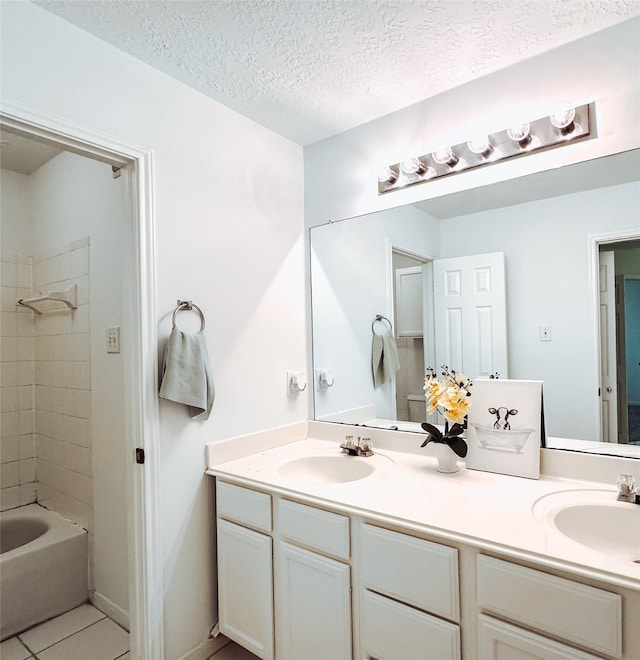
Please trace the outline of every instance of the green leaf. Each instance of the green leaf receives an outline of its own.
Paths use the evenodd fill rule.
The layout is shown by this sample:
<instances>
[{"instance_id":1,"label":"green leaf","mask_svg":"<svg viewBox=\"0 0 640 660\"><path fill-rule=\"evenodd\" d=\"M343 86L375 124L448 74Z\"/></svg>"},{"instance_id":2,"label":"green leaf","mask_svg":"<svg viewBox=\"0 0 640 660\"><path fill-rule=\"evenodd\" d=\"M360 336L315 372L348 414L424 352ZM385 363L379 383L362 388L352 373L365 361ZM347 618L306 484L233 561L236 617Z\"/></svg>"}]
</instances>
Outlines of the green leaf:
<instances>
[{"instance_id":1,"label":"green leaf","mask_svg":"<svg viewBox=\"0 0 640 660\"><path fill-rule=\"evenodd\" d=\"M466 457L468 448L465 440L461 437L452 437L448 442L450 447L456 454L462 458Z\"/></svg>"}]
</instances>

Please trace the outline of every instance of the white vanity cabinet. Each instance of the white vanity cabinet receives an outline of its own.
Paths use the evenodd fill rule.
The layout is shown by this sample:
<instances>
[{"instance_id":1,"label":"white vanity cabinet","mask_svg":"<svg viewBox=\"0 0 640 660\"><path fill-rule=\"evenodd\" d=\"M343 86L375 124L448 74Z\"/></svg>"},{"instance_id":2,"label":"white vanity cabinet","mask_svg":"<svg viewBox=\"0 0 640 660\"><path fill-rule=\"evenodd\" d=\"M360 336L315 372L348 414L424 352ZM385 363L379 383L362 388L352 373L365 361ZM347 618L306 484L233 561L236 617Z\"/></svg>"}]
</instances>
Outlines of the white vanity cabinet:
<instances>
[{"instance_id":1,"label":"white vanity cabinet","mask_svg":"<svg viewBox=\"0 0 640 660\"><path fill-rule=\"evenodd\" d=\"M529 561L490 555L489 551L432 536L426 541L417 530L389 529L385 522L305 503L266 488L262 491L229 483L217 477L218 566L220 631L259 657L268 660L640 660L640 591L632 588L613 586L594 578L540 565L533 558Z\"/></svg>"},{"instance_id":2,"label":"white vanity cabinet","mask_svg":"<svg viewBox=\"0 0 640 660\"><path fill-rule=\"evenodd\" d=\"M349 521L348 517L280 498L277 502L277 533L279 538L274 551L275 560L276 644L278 660L352 660L351 591L350 546Z\"/></svg>"},{"instance_id":3,"label":"white vanity cabinet","mask_svg":"<svg viewBox=\"0 0 640 660\"><path fill-rule=\"evenodd\" d=\"M267 494L243 488L217 480L217 523L219 622L220 631L264 660L274 660L272 542L271 496Z\"/></svg>"},{"instance_id":4,"label":"white vanity cabinet","mask_svg":"<svg viewBox=\"0 0 640 660\"><path fill-rule=\"evenodd\" d=\"M217 502L219 625L222 633L265 660L352 660L351 570L350 565L350 521L347 517L218 480L216 484Z\"/></svg>"},{"instance_id":5,"label":"white vanity cabinet","mask_svg":"<svg viewBox=\"0 0 640 660\"><path fill-rule=\"evenodd\" d=\"M477 559L477 602L480 612L478 624L479 660L505 660L515 657L522 660L543 658L550 660L560 659L585 660L603 656L617 658L622 658L622 597L618 594L492 557L479 555ZM499 619L509 619L507 623Z\"/></svg>"},{"instance_id":6,"label":"white vanity cabinet","mask_svg":"<svg viewBox=\"0 0 640 660\"><path fill-rule=\"evenodd\" d=\"M415 660L419 658L437 658L441 660L459 660L461 656L460 643L460 614L457 549L375 526L363 522L360 526L359 552L360 594L360 648L362 657L378 660Z\"/></svg>"}]
</instances>

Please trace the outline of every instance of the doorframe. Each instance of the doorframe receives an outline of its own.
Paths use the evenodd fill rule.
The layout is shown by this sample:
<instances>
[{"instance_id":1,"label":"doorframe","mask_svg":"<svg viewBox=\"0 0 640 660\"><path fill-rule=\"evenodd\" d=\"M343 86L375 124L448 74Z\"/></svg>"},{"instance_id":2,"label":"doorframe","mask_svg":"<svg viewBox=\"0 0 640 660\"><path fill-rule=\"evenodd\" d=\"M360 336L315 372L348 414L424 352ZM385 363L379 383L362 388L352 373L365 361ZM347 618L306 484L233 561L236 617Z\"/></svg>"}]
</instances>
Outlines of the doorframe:
<instances>
[{"instance_id":1,"label":"doorframe","mask_svg":"<svg viewBox=\"0 0 640 660\"><path fill-rule=\"evenodd\" d=\"M590 294L590 326L592 349L595 367L593 375L593 397L599 441L602 441L602 415L601 398L598 392L600 387L601 377L601 344L599 314L599 251L601 245L611 244L631 240L640 240L640 233L638 229L630 228L630 229L598 234L587 235L588 257L588 278Z\"/></svg>"},{"instance_id":2,"label":"doorframe","mask_svg":"<svg viewBox=\"0 0 640 660\"><path fill-rule=\"evenodd\" d=\"M425 255L405 247L394 240L387 238L385 242L386 294L386 299L394 335L395 336L397 319L395 313L395 297L394 293L395 273L393 266L393 254L397 253L420 261L423 266L423 305L423 371L426 366L427 358L435 354L434 344L435 340L435 328L426 326L433 323L433 314L432 265L435 257ZM392 390L391 394L394 408L397 416L397 391L395 375L392 381ZM428 323L424 323L428 312Z\"/></svg>"},{"instance_id":3,"label":"doorframe","mask_svg":"<svg viewBox=\"0 0 640 660\"><path fill-rule=\"evenodd\" d=\"M131 322L126 330L126 340L132 348L130 359L125 362L126 436L125 440L129 463L127 471L129 574L129 608L131 656L140 660L164 657L163 583L159 517L159 422L157 358L157 335L155 303L155 226L152 151L64 119L2 98L0 102L0 125L32 138L41 138L65 150L126 169L130 175L131 215L128 257L125 264L134 285L129 292L124 291L123 308ZM136 448L143 448L145 456L144 468L135 462Z\"/></svg>"}]
</instances>

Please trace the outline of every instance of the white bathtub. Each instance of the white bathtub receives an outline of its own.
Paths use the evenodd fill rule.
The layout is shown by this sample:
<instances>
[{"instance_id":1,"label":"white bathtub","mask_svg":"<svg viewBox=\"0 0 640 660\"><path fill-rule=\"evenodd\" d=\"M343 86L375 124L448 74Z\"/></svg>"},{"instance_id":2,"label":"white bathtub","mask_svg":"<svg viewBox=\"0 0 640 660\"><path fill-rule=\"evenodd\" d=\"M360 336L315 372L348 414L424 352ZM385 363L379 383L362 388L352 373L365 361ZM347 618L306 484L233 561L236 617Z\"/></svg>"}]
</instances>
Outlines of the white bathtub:
<instances>
[{"instance_id":1,"label":"white bathtub","mask_svg":"<svg viewBox=\"0 0 640 660\"><path fill-rule=\"evenodd\" d=\"M63 613L87 601L88 597L88 542L85 530L37 504L33 504L0 513L0 542L2 546L0 557L0 639L5 639L31 626Z\"/></svg>"}]
</instances>

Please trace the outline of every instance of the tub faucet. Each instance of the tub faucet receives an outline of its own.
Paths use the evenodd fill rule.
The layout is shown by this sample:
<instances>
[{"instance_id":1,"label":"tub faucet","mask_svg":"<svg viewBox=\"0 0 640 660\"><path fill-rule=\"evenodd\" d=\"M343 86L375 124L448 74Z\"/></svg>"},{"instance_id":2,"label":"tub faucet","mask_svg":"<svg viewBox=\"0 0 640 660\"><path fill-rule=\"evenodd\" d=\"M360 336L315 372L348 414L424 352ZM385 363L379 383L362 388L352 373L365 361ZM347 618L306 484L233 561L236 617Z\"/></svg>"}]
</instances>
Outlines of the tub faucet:
<instances>
[{"instance_id":1,"label":"tub faucet","mask_svg":"<svg viewBox=\"0 0 640 660\"><path fill-rule=\"evenodd\" d=\"M372 450L371 439L367 437L359 437L355 443L352 435L347 435L343 443L339 444L343 454L354 456L367 457L371 456L375 453Z\"/></svg>"},{"instance_id":2,"label":"tub faucet","mask_svg":"<svg viewBox=\"0 0 640 660\"><path fill-rule=\"evenodd\" d=\"M638 493L635 478L630 473L621 473L617 480L618 493L617 500L631 503L640 504L640 493Z\"/></svg>"}]
</instances>

